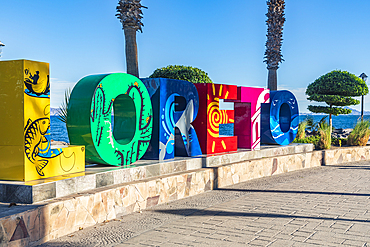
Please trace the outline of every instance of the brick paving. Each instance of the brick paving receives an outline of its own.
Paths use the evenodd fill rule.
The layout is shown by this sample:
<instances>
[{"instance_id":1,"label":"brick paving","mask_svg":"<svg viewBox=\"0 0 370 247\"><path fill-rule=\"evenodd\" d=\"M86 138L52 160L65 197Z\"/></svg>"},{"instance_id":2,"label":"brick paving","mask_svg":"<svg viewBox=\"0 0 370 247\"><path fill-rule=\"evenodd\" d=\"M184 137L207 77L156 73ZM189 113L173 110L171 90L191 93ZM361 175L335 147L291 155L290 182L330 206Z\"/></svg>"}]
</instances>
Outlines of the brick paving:
<instances>
[{"instance_id":1,"label":"brick paving","mask_svg":"<svg viewBox=\"0 0 370 247\"><path fill-rule=\"evenodd\" d=\"M134 213L106 223L91 227L44 244L42 246L202 246L359 246L370 246L370 162L363 161L334 166L327 166L303 170L250 181L212 191L196 196L153 207L140 213Z\"/></svg>"}]
</instances>

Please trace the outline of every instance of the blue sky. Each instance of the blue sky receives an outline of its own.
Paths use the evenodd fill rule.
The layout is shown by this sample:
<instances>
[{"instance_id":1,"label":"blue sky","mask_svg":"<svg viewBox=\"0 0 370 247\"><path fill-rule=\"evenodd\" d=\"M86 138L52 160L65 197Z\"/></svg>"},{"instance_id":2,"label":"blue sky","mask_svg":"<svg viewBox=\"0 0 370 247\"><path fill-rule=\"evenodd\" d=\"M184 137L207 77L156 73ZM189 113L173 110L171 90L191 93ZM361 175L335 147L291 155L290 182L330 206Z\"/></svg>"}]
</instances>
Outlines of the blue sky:
<instances>
[{"instance_id":1,"label":"blue sky","mask_svg":"<svg viewBox=\"0 0 370 247\"><path fill-rule=\"evenodd\" d=\"M244 86L253 86L266 87L267 71L263 58L266 38L266 0L234 0L230 1L212 0L142 0L142 4L148 7L144 12L144 21L143 33L137 33L140 77L148 77L156 68L174 64L188 65L200 68L207 72L214 82ZM0 40L6 45L3 49L1 60L28 59L50 63L51 89L51 107L58 107L63 99L64 89L71 87L85 75L115 72L125 72L124 36L120 22L115 16L117 0L100 0L48 1L34 0L32 1L2 1L0 19ZM370 76L369 43L370 33L366 31L370 24L370 19L366 10L370 9L370 1L366 0L347 1L343 0L286 0L286 20L283 32L283 40L282 52L285 60L278 69L278 88L291 90L296 96L300 104L300 112L308 112L305 92L306 86L320 76L334 69L346 70L357 75L364 72ZM365 110L370 110L370 96L365 96Z\"/></svg>"}]
</instances>

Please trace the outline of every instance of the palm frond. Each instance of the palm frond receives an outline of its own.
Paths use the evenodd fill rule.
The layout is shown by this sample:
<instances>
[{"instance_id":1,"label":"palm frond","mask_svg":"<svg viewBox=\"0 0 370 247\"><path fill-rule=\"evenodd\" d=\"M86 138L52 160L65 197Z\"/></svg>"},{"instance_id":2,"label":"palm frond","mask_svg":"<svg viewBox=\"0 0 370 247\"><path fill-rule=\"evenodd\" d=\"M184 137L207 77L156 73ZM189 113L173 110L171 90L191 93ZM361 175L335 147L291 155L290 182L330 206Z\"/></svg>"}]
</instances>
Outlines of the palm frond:
<instances>
[{"instance_id":1,"label":"palm frond","mask_svg":"<svg viewBox=\"0 0 370 247\"><path fill-rule=\"evenodd\" d=\"M142 32L142 28L143 24L141 20L143 17L142 8L148 8L145 6L141 5L140 0L119 0L118 6L116 8L117 12L116 17L121 20L120 21L123 27L123 29L127 28L131 28Z\"/></svg>"},{"instance_id":2,"label":"palm frond","mask_svg":"<svg viewBox=\"0 0 370 247\"><path fill-rule=\"evenodd\" d=\"M59 108L58 107L57 113L58 119L66 124L67 124L68 107L70 96L72 91L71 88L67 88L65 91L64 96L64 100Z\"/></svg>"}]
</instances>

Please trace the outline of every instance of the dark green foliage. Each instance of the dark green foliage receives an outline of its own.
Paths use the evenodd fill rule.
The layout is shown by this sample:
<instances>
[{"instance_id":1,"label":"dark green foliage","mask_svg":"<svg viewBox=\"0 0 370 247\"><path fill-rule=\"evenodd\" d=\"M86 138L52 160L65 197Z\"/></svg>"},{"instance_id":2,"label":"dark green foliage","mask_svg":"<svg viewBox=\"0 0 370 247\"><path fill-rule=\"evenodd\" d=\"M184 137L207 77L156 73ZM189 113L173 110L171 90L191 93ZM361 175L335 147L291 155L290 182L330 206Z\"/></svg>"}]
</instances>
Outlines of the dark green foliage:
<instances>
[{"instance_id":1,"label":"dark green foliage","mask_svg":"<svg viewBox=\"0 0 370 247\"><path fill-rule=\"evenodd\" d=\"M331 137L330 128L330 127L326 120L326 116L321 119L321 120L317 122L313 122L313 120L312 116L308 116L302 123L307 123L306 128L311 134L311 135L304 138L299 139L297 134L296 139L292 142L297 143L310 143L314 144L316 150L317 149L330 149L331 145L340 146L345 145L347 144L347 140L348 139Z\"/></svg>"},{"instance_id":2,"label":"dark green foliage","mask_svg":"<svg viewBox=\"0 0 370 247\"><path fill-rule=\"evenodd\" d=\"M315 133L312 133L314 128L314 118L311 116L306 116L305 121L307 122L306 126L306 130L310 131L312 135L313 134Z\"/></svg>"},{"instance_id":3,"label":"dark green foliage","mask_svg":"<svg viewBox=\"0 0 370 247\"><path fill-rule=\"evenodd\" d=\"M368 88L366 84L363 80L356 76L346 71L335 70L322 76L317 79L307 87L306 93L309 97L307 99L311 101L324 102L330 106L309 106L309 110L316 113L324 113L336 115L343 114L347 114L351 113L351 110L345 109L338 107L332 107L335 106L342 106L355 105L361 102L350 97L365 95L368 93Z\"/></svg>"},{"instance_id":4,"label":"dark green foliage","mask_svg":"<svg viewBox=\"0 0 370 247\"><path fill-rule=\"evenodd\" d=\"M297 138L292 142L295 143L313 143L316 147L317 142L319 141L320 137L319 135L311 135L313 136L309 136L302 139L297 139Z\"/></svg>"},{"instance_id":5,"label":"dark green foliage","mask_svg":"<svg viewBox=\"0 0 370 247\"><path fill-rule=\"evenodd\" d=\"M340 114L349 114L353 111L349 109L346 109L338 107L331 107L333 108L322 106L317 106L309 105L307 109L314 113L321 113L332 114L336 116Z\"/></svg>"},{"instance_id":6,"label":"dark green foliage","mask_svg":"<svg viewBox=\"0 0 370 247\"><path fill-rule=\"evenodd\" d=\"M304 126L310 135L305 137L303 134L299 135L297 134L296 138L292 143L313 143L316 149L328 149L331 145L338 146L347 145L347 139L341 138L331 137L330 130L329 126L326 120L327 116L322 117L320 121L314 122L313 116L308 116L299 124L298 128L302 133ZM300 129L301 126L301 131Z\"/></svg>"},{"instance_id":7,"label":"dark green foliage","mask_svg":"<svg viewBox=\"0 0 370 247\"><path fill-rule=\"evenodd\" d=\"M211 79L208 76L208 74L200 69L189 66L175 65L169 65L169 66L161 68L155 70L152 75L148 76L151 78L165 78L183 80L188 81L194 83L212 83Z\"/></svg>"},{"instance_id":8,"label":"dark green foliage","mask_svg":"<svg viewBox=\"0 0 370 247\"><path fill-rule=\"evenodd\" d=\"M335 70L322 76L317 79L313 83L309 85L305 93L310 96L315 94L326 95L330 95L353 96L357 96L366 95L368 92L368 88L365 82L361 79L353 74L346 71Z\"/></svg>"},{"instance_id":9,"label":"dark green foliage","mask_svg":"<svg viewBox=\"0 0 370 247\"><path fill-rule=\"evenodd\" d=\"M311 135L313 136L309 136L302 139L297 139L297 138L292 142L295 143L311 143L315 145L315 148L318 148L317 145L320 139L320 135ZM343 138L339 138L333 137L331 139L331 145L334 146L342 146L347 145L347 139Z\"/></svg>"},{"instance_id":10,"label":"dark green foliage","mask_svg":"<svg viewBox=\"0 0 370 247\"><path fill-rule=\"evenodd\" d=\"M316 122L314 122L314 120L312 116L307 116L305 120L307 123L306 128L311 134L312 135L317 135L318 133L319 126L321 123L326 121L327 116L322 117L320 121Z\"/></svg>"},{"instance_id":11,"label":"dark green foliage","mask_svg":"<svg viewBox=\"0 0 370 247\"><path fill-rule=\"evenodd\" d=\"M342 146L347 145L347 140L346 138L342 138L332 137L332 140L331 141L332 145L341 147Z\"/></svg>"},{"instance_id":12,"label":"dark green foliage","mask_svg":"<svg viewBox=\"0 0 370 247\"><path fill-rule=\"evenodd\" d=\"M324 102L328 104L328 105L333 104L339 106L356 105L360 103L360 101L349 97L337 95L326 95L314 94L307 98L311 101Z\"/></svg>"},{"instance_id":13,"label":"dark green foliage","mask_svg":"<svg viewBox=\"0 0 370 247\"><path fill-rule=\"evenodd\" d=\"M308 85L306 92L310 101L324 102L329 106L313 106L311 105L307 107L311 112L318 113L324 113L329 114L329 131L331 134L332 124L332 115L347 114L351 113L351 110L333 106L342 106L355 105L361 102L357 100L350 97L365 95L368 93L368 88L366 84L363 80L356 76L346 71L335 70L322 76L317 79L312 83Z\"/></svg>"}]
</instances>

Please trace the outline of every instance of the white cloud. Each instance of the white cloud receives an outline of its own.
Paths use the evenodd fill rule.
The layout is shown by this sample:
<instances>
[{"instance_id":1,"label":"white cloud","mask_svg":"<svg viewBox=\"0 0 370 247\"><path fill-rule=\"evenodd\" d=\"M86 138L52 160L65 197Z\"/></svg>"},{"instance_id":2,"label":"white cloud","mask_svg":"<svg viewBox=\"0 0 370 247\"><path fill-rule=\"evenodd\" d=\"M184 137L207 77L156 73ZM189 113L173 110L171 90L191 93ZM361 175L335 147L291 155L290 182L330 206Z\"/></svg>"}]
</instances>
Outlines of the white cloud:
<instances>
[{"instance_id":1,"label":"white cloud","mask_svg":"<svg viewBox=\"0 0 370 247\"><path fill-rule=\"evenodd\" d=\"M322 104L311 102L308 100L307 99L307 95L305 94L306 88L291 88L285 85L278 85L278 90L287 90L293 93L298 101L299 111L301 113L309 113L309 110L307 109L308 105L322 105Z\"/></svg>"},{"instance_id":2,"label":"white cloud","mask_svg":"<svg viewBox=\"0 0 370 247\"><path fill-rule=\"evenodd\" d=\"M57 78L51 78L50 82L51 92L51 107L53 108L57 108L61 105L64 100L64 94L65 92L68 88L73 89L73 88L76 83L77 82L72 82L60 80Z\"/></svg>"}]
</instances>

